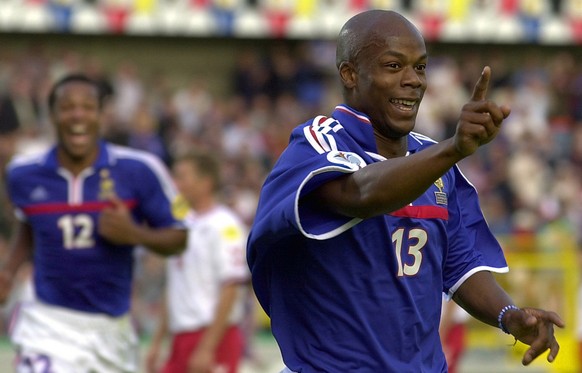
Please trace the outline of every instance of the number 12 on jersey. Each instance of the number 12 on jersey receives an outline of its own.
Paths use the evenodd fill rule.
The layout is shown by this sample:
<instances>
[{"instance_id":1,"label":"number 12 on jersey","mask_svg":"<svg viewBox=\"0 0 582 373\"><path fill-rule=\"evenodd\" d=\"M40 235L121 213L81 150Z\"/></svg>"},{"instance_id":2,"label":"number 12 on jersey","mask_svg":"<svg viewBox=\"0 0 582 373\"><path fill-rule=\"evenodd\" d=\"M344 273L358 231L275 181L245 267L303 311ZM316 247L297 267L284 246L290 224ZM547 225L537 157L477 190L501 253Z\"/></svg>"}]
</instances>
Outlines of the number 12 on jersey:
<instances>
[{"instance_id":1,"label":"number 12 on jersey","mask_svg":"<svg viewBox=\"0 0 582 373\"><path fill-rule=\"evenodd\" d=\"M58 219L57 224L60 229L61 229L63 238L63 247L66 249L84 249L93 247L95 243L93 237L94 225L93 220L90 215L86 214L70 215L64 215Z\"/></svg>"}]
</instances>

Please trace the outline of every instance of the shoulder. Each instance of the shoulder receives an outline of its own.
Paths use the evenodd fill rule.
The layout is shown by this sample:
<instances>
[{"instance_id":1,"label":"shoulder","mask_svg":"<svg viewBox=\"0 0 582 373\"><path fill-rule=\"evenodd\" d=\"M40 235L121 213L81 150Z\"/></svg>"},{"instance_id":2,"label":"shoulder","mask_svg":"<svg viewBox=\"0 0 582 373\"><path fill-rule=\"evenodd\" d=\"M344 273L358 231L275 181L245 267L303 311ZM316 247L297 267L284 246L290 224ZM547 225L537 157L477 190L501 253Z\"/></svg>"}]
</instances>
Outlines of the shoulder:
<instances>
[{"instance_id":1,"label":"shoulder","mask_svg":"<svg viewBox=\"0 0 582 373\"><path fill-rule=\"evenodd\" d=\"M44 163L47 155L44 151L43 153L27 154L16 155L11 159L6 168L6 171L9 177L22 174L27 174L33 172L41 167Z\"/></svg>"},{"instance_id":2,"label":"shoulder","mask_svg":"<svg viewBox=\"0 0 582 373\"><path fill-rule=\"evenodd\" d=\"M242 226L242 222L238 215L229 207L221 204L215 207L211 214L212 220L216 226L222 226L235 225Z\"/></svg>"},{"instance_id":3,"label":"shoulder","mask_svg":"<svg viewBox=\"0 0 582 373\"><path fill-rule=\"evenodd\" d=\"M296 128L295 131L300 131L307 136L309 134L314 135L326 133L334 133L344 128L342 125L336 118L319 115L307 121L301 125Z\"/></svg>"},{"instance_id":4,"label":"shoulder","mask_svg":"<svg viewBox=\"0 0 582 373\"><path fill-rule=\"evenodd\" d=\"M224 205L217 205L211 212L206 215L204 219L206 222L207 226L220 235L232 238L241 236L245 232L246 228L239 216L230 208Z\"/></svg>"},{"instance_id":5,"label":"shoulder","mask_svg":"<svg viewBox=\"0 0 582 373\"><path fill-rule=\"evenodd\" d=\"M145 151L119 145L108 143L106 147L112 162L121 166L128 165L132 167L146 168L150 169L156 173L160 172L167 173L167 168L160 158L153 154Z\"/></svg>"},{"instance_id":6,"label":"shoulder","mask_svg":"<svg viewBox=\"0 0 582 373\"><path fill-rule=\"evenodd\" d=\"M321 154L331 150L334 150L337 146L334 138L338 132L344 128L340 122L337 119L321 115L311 119L299 126L295 128L292 134L292 140L297 140L306 141L316 151Z\"/></svg>"},{"instance_id":7,"label":"shoulder","mask_svg":"<svg viewBox=\"0 0 582 373\"><path fill-rule=\"evenodd\" d=\"M221 239L225 242L236 244L246 241L247 230L237 215L229 208L223 205L219 205L213 212L213 228Z\"/></svg>"}]
</instances>

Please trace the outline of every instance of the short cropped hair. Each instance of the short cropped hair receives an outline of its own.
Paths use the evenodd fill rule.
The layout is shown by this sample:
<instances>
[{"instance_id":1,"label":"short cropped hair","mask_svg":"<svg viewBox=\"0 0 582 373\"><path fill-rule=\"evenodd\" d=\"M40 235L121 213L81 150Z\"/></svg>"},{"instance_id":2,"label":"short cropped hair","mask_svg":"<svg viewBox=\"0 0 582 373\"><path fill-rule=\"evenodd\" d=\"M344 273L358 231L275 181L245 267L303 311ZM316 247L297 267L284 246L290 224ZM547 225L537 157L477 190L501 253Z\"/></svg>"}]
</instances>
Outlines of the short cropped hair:
<instances>
[{"instance_id":1,"label":"short cropped hair","mask_svg":"<svg viewBox=\"0 0 582 373\"><path fill-rule=\"evenodd\" d=\"M220 160L211 153L197 150L192 150L178 156L175 160L174 164L178 162L188 162L194 166L200 174L211 178L213 185L213 190L216 192L220 190L222 181Z\"/></svg>"},{"instance_id":2,"label":"short cropped hair","mask_svg":"<svg viewBox=\"0 0 582 373\"><path fill-rule=\"evenodd\" d=\"M67 84L71 82L76 82L85 83L94 86L96 90L98 97L98 102L99 108L103 108L104 95L102 91L101 86L95 81L84 74L79 73L75 73L64 76L60 79L54 84L49 93L48 99L48 103L50 111L52 112L56 103L57 97L57 93L58 89Z\"/></svg>"}]
</instances>

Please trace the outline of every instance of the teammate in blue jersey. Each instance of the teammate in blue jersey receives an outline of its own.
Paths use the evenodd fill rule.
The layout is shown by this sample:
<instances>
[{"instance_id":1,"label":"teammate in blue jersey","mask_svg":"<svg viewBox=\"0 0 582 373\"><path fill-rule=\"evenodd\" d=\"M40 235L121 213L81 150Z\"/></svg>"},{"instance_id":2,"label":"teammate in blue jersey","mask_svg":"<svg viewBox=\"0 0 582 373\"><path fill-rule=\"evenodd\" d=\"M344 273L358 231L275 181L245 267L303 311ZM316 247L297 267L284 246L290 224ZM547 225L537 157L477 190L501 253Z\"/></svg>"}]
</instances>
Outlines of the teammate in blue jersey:
<instances>
[{"instance_id":1,"label":"teammate in blue jersey","mask_svg":"<svg viewBox=\"0 0 582 373\"><path fill-rule=\"evenodd\" d=\"M485 67L469 102L463 106L454 137L438 143L413 131L419 106L427 85L425 72L428 60L424 41L418 30L400 14L391 11L371 10L354 16L343 27L338 38L336 63L343 88L344 104L337 106L330 117L319 116L294 129L289 144L263 185L255 221L249 238L247 256L257 297L271 319L272 331L280 348L287 372L358 372L362 373L395 372L446 372L447 368L438 333L443 291L479 320L502 329L530 346L522 358L525 365L549 349L548 361L554 361L560 347L554 336L554 324L563 328L563 322L556 313L527 307L519 308L496 282L491 272L506 272L508 268L501 249L484 221L474 189L455 164L495 138L510 109L485 99L492 71Z\"/></svg>"},{"instance_id":2,"label":"teammate in blue jersey","mask_svg":"<svg viewBox=\"0 0 582 373\"><path fill-rule=\"evenodd\" d=\"M49 106L57 137L57 145L40 155L16 157L7 168L7 188L20 223L12 241L11 253L3 263L0 272L0 301L4 301L9 293L13 279L19 267L30 259L33 263L34 300L22 304L15 317L11 338L17 349L16 372L137 372L137 338L129 316L133 263L133 247L140 245L162 255L169 255L181 252L186 244L186 231L180 220L175 217L172 208L176 193L168 171L159 159L147 153L107 143L100 138L100 123L103 105L103 99L97 84L83 75L69 75L57 82L49 94Z\"/></svg>"}]
</instances>

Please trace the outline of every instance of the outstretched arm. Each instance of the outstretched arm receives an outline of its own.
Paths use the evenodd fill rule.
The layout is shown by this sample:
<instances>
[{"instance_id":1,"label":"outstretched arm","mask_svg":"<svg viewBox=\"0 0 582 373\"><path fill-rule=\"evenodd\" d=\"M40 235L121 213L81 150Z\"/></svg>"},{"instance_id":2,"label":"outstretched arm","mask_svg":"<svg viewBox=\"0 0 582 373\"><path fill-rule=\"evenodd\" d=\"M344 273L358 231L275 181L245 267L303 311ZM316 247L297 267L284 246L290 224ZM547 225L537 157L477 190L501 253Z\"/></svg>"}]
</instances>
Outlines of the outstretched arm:
<instances>
[{"instance_id":1,"label":"outstretched arm","mask_svg":"<svg viewBox=\"0 0 582 373\"><path fill-rule=\"evenodd\" d=\"M432 183L444 174L460 160L474 153L478 147L492 141L497 135L503 120L511 113L507 106L500 106L486 99L491 72L490 67L485 67L481 76L476 84L470 101L463 106L454 136L411 156L392 158L387 161L371 164L353 173L328 182L313 192L308 198L313 198L326 208L343 215L362 218L366 218L396 210L413 201L428 189Z\"/></svg>"},{"instance_id":2,"label":"outstretched arm","mask_svg":"<svg viewBox=\"0 0 582 373\"><path fill-rule=\"evenodd\" d=\"M99 234L115 244L140 245L162 256L167 256L180 253L185 249L187 236L187 230L175 228L158 228L156 229L135 223L128 208L124 204L117 196L110 197L111 206L104 209L99 218L98 226Z\"/></svg>"},{"instance_id":3,"label":"outstretched arm","mask_svg":"<svg viewBox=\"0 0 582 373\"><path fill-rule=\"evenodd\" d=\"M223 337L229 326L229 317L236 302L239 292L243 286L239 283L228 283L222 285L218 302L214 314L214 318L205 331L198 345L191 355L188 364L191 372L206 372L212 370L216 363L215 358L216 350L221 342Z\"/></svg>"},{"instance_id":4,"label":"outstretched arm","mask_svg":"<svg viewBox=\"0 0 582 373\"><path fill-rule=\"evenodd\" d=\"M547 350L550 350L547 359L550 362L554 361L559 351L559 345L554 335L554 325L563 328L565 324L556 313L532 308L511 309L504 312L501 321L502 326L520 341L530 346L523 356L522 363L527 366L536 358ZM496 281L491 273L487 271L481 271L474 274L465 281L454 294L453 299L462 307L474 317L487 324L500 327L498 318L504 307L514 304L510 297Z\"/></svg>"},{"instance_id":5,"label":"outstretched arm","mask_svg":"<svg viewBox=\"0 0 582 373\"><path fill-rule=\"evenodd\" d=\"M162 350L162 344L169 332L167 302L166 298L164 297L161 303L160 313L158 319L158 324L152 336L151 342L145 358L146 371L149 373L155 373L160 372L160 357Z\"/></svg>"}]
</instances>

